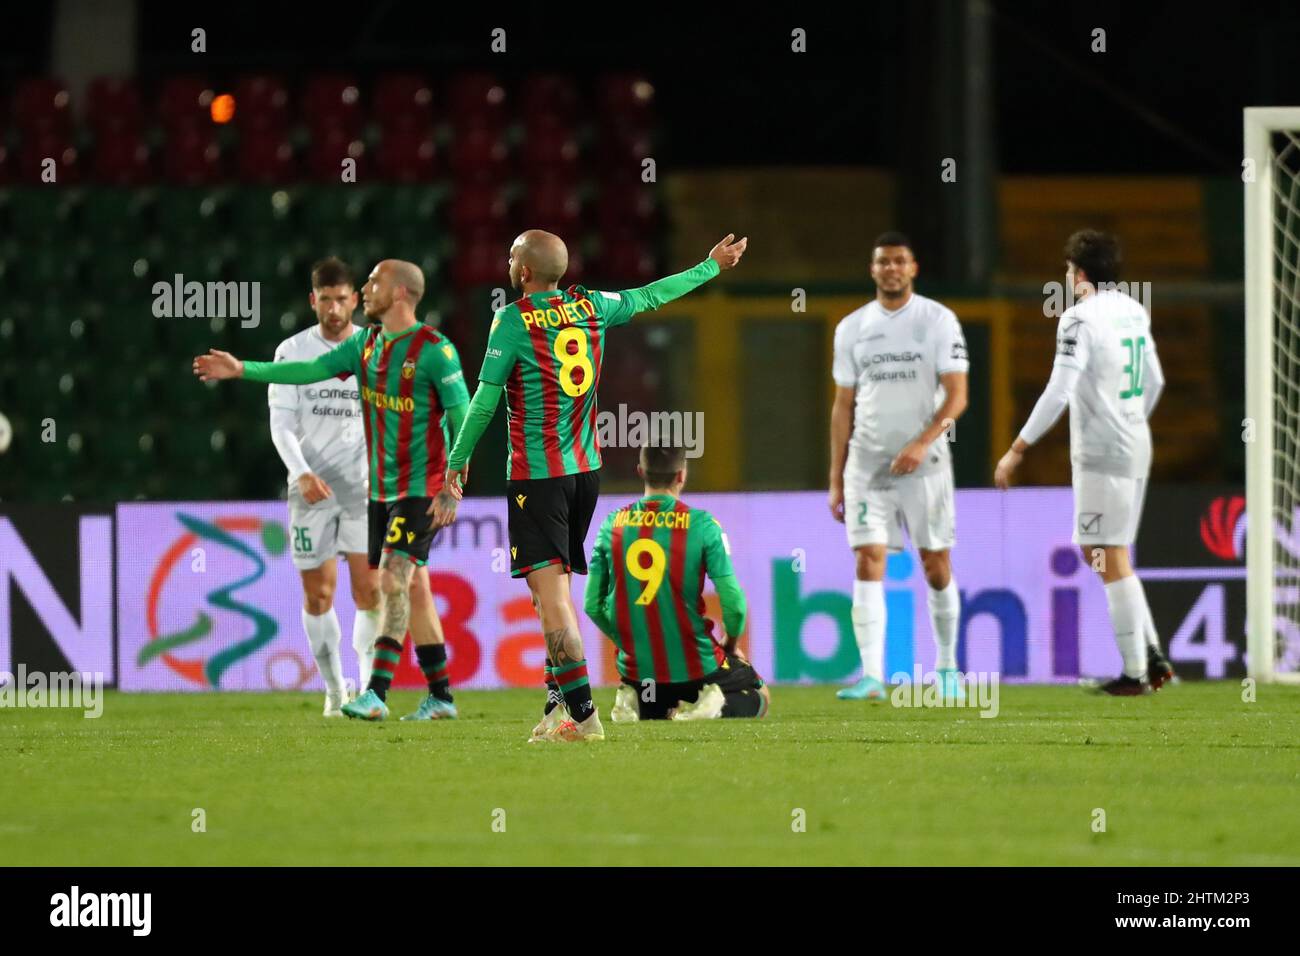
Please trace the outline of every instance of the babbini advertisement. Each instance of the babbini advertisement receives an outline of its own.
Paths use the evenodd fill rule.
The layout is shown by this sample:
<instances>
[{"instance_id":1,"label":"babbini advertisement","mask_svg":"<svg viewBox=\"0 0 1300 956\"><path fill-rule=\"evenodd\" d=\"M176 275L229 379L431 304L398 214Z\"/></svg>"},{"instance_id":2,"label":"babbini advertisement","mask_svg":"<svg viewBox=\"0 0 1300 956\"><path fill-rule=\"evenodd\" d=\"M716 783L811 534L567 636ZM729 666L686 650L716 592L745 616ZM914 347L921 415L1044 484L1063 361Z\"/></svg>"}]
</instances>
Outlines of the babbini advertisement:
<instances>
[{"instance_id":1,"label":"babbini advertisement","mask_svg":"<svg viewBox=\"0 0 1300 956\"><path fill-rule=\"evenodd\" d=\"M116 509L118 685L127 690L249 690L321 687L300 623L301 588L290 558L293 534L283 502L122 504ZM954 572L964 599L958 662L964 670L997 672L1006 681L1072 682L1082 675L1115 675L1120 669L1101 586L1071 543L1072 500L1069 489L959 490ZM859 662L850 622L852 559L841 526L831 521L822 492L685 495L688 503L712 511L728 534L735 569L747 593L750 613L744 645L759 672L774 682L841 682L855 677ZM1244 673L1244 575L1239 494L1194 488L1152 494L1137 552L1153 612L1176 666L1188 677L1229 677ZM456 524L441 533L430 554L430 578L447 638L454 687L539 686L545 648L524 582L509 578L503 501L464 501ZM913 554L893 555L887 566L886 674L927 672L934 659L923 574ZM616 680L611 646L580 613L593 679L602 684ZM343 567L335 604L346 636L353 612ZM422 686L409 644L396 684ZM606 494L593 525L589 548L603 514L632 498ZM345 669L354 676L356 666L345 638ZM580 605L585 578L576 578L575 599Z\"/></svg>"}]
</instances>

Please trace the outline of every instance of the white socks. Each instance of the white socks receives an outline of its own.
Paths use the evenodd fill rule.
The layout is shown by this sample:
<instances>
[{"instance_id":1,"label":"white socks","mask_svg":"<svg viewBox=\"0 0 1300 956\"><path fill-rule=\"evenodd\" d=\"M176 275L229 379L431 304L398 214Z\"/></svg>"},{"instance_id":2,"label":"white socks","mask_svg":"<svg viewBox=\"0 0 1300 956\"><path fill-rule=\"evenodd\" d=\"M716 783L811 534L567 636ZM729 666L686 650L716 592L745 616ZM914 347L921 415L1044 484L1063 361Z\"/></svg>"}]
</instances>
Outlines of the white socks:
<instances>
[{"instance_id":1,"label":"white socks","mask_svg":"<svg viewBox=\"0 0 1300 956\"><path fill-rule=\"evenodd\" d=\"M340 651L341 629L333 607L323 614L316 616L303 609L301 613L302 623L323 680L330 695L337 698L344 693L344 686Z\"/></svg>"},{"instance_id":2,"label":"white socks","mask_svg":"<svg viewBox=\"0 0 1300 956\"><path fill-rule=\"evenodd\" d=\"M942 590L928 589L928 604L936 650L935 670L956 669L957 665L956 653L961 604L959 591L954 579L950 577L948 585Z\"/></svg>"},{"instance_id":3,"label":"white socks","mask_svg":"<svg viewBox=\"0 0 1300 956\"><path fill-rule=\"evenodd\" d=\"M885 625L886 621L883 582L854 580L851 616L854 634L859 650L863 668L863 675L883 682Z\"/></svg>"},{"instance_id":4,"label":"white socks","mask_svg":"<svg viewBox=\"0 0 1300 956\"><path fill-rule=\"evenodd\" d=\"M359 670L358 694L364 692L370 681L375 643L380 622L380 609L377 607L369 611L357 610L354 616L352 635L352 644L358 658Z\"/></svg>"},{"instance_id":5,"label":"white socks","mask_svg":"<svg viewBox=\"0 0 1300 956\"><path fill-rule=\"evenodd\" d=\"M1144 630L1146 645L1160 652L1159 639L1147 601L1143 585L1137 576L1133 575L1134 580L1137 581L1137 590L1140 596L1145 614Z\"/></svg>"},{"instance_id":6,"label":"white socks","mask_svg":"<svg viewBox=\"0 0 1300 956\"><path fill-rule=\"evenodd\" d=\"M1124 675L1133 678L1143 678L1146 673L1146 629L1149 617L1140 583L1136 576L1130 575L1104 586L1111 621L1122 658Z\"/></svg>"}]
</instances>

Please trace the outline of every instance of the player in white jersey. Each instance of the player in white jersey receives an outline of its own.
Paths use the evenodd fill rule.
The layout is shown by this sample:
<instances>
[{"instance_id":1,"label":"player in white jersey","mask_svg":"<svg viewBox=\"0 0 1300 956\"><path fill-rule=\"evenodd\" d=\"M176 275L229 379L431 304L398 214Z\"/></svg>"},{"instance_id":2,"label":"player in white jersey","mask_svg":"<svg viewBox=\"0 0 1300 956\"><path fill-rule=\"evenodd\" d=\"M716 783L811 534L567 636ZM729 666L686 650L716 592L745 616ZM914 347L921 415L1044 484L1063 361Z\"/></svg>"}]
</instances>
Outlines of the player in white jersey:
<instances>
[{"instance_id":1,"label":"player in white jersey","mask_svg":"<svg viewBox=\"0 0 1300 956\"><path fill-rule=\"evenodd\" d=\"M995 486L1007 488L1028 447L1041 439L1069 406L1074 507L1073 540L1104 583L1110 617L1123 661L1123 675L1101 686L1104 692L1119 696L1138 695L1160 687L1175 675L1162 653L1141 582L1132 569L1128 550L1136 538L1152 456L1152 444L1148 419L1165 384L1146 307L1117 289L1121 251L1115 237L1089 229L1072 234L1065 247L1066 281L1078 301L1062 315L1058 324L1056 355L1051 377L1022 431L995 470Z\"/></svg>"},{"instance_id":2,"label":"player in white jersey","mask_svg":"<svg viewBox=\"0 0 1300 956\"><path fill-rule=\"evenodd\" d=\"M304 594L302 624L327 690L324 716L341 716L340 708L347 700L340 653L341 629L332 603L337 584L337 555L347 560L352 595L357 611L353 621L352 642L359 659L360 687L366 685L379 624L380 604L378 572L370 568L367 553L367 455L358 384L351 376L307 386L268 385L271 437L287 469L293 562L301 574ZM356 331L352 321L358 298L350 268L333 256L313 266L310 302L319 322L285 340L276 348L275 361L308 361L337 347Z\"/></svg>"},{"instance_id":3,"label":"player in white jersey","mask_svg":"<svg viewBox=\"0 0 1300 956\"><path fill-rule=\"evenodd\" d=\"M936 669L945 698L960 696L956 654L961 599L951 572L950 552L955 540L954 489L949 443L955 422L967 406L968 354L960 325L952 310L912 290L918 267L908 238L890 231L875 239L870 272L877 288L876 299L842 319L835 331L833 369L836 391L832 413L829 505L834 519L846 524L848 541L856 556L851 619L864 670L860 680L836 694L840 699L885 699L884 644L886 617L883 583L887 552L902 550L904 528L919 553L929 588L928 603L937 650Z\"/></svg>"}]
</instances>

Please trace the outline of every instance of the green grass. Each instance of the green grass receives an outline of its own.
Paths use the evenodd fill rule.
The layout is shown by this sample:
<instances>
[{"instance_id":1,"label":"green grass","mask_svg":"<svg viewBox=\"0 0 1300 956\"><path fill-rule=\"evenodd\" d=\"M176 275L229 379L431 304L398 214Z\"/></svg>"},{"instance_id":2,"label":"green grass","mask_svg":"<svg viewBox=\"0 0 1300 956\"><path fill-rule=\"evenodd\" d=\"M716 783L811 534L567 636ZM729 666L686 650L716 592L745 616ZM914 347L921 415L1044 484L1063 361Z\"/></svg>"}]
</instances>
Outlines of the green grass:
<instances>
[{"instance_id":1,"label":"green grass","mask_svg":"<svg viewBox=\"0 0 1300 956\"><path fill-rule=\"evenodd\" d=\"M1069 687L1005 687L994 720L963 709L910 709L836 701L831 688L774 688L773 716L765 720L612 725L604 744L530 746L525 741L540 706L537 692L461 692L459 721L421 725L322 720L317 694L108 695L101 719L83 720L79 711L0 709L0 862L25 865L684 864L1014 864L1121 865L1300 864L1300 688L1261 687L1255 703L1244 703L1237 683L1182 684L1145 699L1102 699ZM414 709L418 694L393 694L395 715ZM206 810L206 833L191 832L194 808ZM1092 832L1094 807L1106 812L1106 833ZM791 830L796 807L806 813L806 833ZM496 809L505 810L505 833L491 829ZM602 688L597 697L607 715L613 691Z\"/></svg>"}]
</instances>

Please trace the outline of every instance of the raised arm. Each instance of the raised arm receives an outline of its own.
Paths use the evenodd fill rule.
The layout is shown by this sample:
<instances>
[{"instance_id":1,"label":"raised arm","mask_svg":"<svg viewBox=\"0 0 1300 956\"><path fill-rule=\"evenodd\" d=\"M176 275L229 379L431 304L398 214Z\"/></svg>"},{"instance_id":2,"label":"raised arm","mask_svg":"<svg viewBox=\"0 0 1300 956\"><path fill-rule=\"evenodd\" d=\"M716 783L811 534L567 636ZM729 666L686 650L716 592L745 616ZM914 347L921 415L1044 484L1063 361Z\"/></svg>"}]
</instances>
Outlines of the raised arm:
<instances>
[{"instance_id":1,"label":"raised arm","mask_svg":"<svg viewBox=\"0 0 1300 956\"><path fill-rule=\"evenodd\" d=\"M363 330L346 342L310 361L292 362L273 362L241 361L229 353L214 349L194 359L193 370L202 382L242 378L252 381L279 384L300 385L323 381L347 371L355 371L359 356L358 340L366 334Z\"/></svg>"},{"instance_id":2,"label":"raised arm","mask_svg":"<svg viewBox=\"0 0 1300 956\"><path fill-rule=\"evenodd\" d=\"M603 310L608 325L615 326L630 320L633 315L652 310L687 294L718 275L723 270L733 268L740 260L747 246L747 237L736 241L733 234L729 234L710 251L709 256L691 269L656 280L642 287L614 292L597 292L605 300Z\"/></svg>"}]
</instances>

